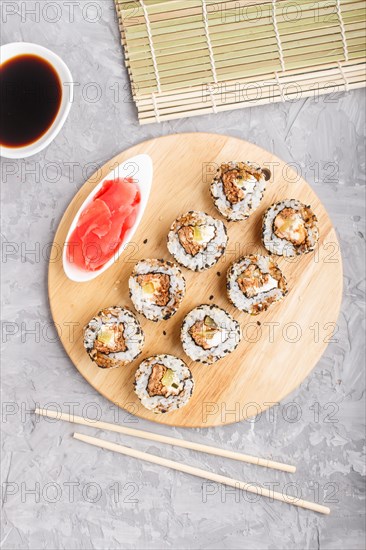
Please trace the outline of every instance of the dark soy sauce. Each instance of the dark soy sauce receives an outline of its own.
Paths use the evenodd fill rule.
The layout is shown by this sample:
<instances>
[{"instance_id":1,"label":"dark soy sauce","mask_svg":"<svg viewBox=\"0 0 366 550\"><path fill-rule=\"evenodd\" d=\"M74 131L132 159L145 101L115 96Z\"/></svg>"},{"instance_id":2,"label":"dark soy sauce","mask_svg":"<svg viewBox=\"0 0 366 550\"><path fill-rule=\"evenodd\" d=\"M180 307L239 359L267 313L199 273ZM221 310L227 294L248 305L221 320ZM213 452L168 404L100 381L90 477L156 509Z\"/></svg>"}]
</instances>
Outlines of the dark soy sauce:
<instances>
[{"instance_id":1,"label":"dark soy sauce","mask_svg":"<svg viewBox=\"0 0 366 550\"><path fill-rule=\"evenodd\" d=\"M52 125L60 109L62 97L62 86L58 74L52 65L44 59L35 55L19 55L3 63L0 68L0 145L15 148L32 144L45 134Z\"/></svg>"}]
</instances>

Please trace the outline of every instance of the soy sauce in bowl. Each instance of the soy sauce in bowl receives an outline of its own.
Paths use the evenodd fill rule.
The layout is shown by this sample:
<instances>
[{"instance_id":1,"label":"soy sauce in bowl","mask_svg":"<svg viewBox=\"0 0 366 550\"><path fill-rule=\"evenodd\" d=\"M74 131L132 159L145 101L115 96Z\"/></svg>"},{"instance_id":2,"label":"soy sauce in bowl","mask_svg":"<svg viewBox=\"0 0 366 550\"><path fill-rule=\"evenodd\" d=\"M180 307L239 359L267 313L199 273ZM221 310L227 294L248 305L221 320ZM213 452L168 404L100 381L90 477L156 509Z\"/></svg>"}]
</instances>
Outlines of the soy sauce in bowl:
<instances>
[{"instance_id":1,"label":"soy sauce in bowl","mask_svg":"<svg viewBox=\"0 0 366 550\"><path fill-rule=\"evenodd\" d=\"M62 100L62 84L59 76L54 67L45 59L33 54L25 54L10 58L0 66L0 145L10 148L24 147L32 144L39 140L51 127L59 112Z\"/></svg>"}]
</instances>

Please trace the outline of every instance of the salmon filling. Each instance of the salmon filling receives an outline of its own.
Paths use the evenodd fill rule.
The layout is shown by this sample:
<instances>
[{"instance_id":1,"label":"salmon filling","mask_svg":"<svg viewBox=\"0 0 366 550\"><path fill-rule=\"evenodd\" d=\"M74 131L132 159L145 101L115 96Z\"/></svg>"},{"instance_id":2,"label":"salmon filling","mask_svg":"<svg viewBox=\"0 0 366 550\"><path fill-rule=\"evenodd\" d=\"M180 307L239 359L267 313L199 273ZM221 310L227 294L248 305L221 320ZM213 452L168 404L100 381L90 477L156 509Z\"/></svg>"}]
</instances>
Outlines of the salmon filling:
<instances>
[{"instance_id":1,"label":"salmon filling","mask_svg":"<svg viewBox=\"0 0 366 550\"><path fill-rule=\"evenodd\" d=\"M150 397L161 396L165 397L173 394L177 395L179 392L179 387L175 381L175 374L173 370L168 368L162 364L158 363L152 366L152 371L148 382L147 391Z\"/></svg>"},{"instance_id":2,"label":"salmon filling","mask_svg":"<svg viewBox=\"0 0 366 550\"><path fill-rule=\"evenodd\" d=\"M258 181L261 179L262 175L260 171L244 163L239 163L236 169L226 169L224 164L222 178L224 192L227 199L231 204L236 204L245 198L245 182L249 180L253 177Z\"/></svg>"},{"instance_id":3,"label":"salmon filling","mask_svg":"<svg viewBox=\"0 0 366 550\"><path fill-rule=\"evenodd\" d=\"M124 327L123 323L113 324L115 325L104 326L98 334L96 339L94 343L94 348L97 352L106 354L118 352L125 352L127 348L124 337Z\"/></svg>"},{"instance_id":4,"label":"salmon filling","mask_svg":"<svg viewBox=\"0 0 366 550\"><path fill-rule=\"evenodd\" d=\"M305 226L305 221L300 211L297 211L292 208L284 208L276 217L274 220L274 232L278 238L287 240L296 246L299 246L305 242L307 237L307 232Z\"/></svg>"},{"instance_id":5,"label":"salmon filling","mask_svg":"<svg viewBox=\"0 0 366 550\"><path fill-rule=\"evenodd\" d=\"M278 287L278 282L268 273L264 273L259 269L257 265L252 264L236 279L240 289L247 298L252 298L261 292L266 292Z\"/></svg>"},{"instance_id":6,"label":"salmon filling","mask_svg":"<svg viewBox=\"0 0 366 550\"><path fill-rule=\"evenodd\" d=\"M188 225L180 228L177 232L178 238L180 243L184 249L186 253L194 257L200 252L206 248L208 244L215 236L215 228L209 225L205 225L195 226Z\"/></svg>"},{"instance_id":7,"label":"salmon filling","mask_svg":"<svg viewBox=\"0 0 366 550\"><path fill-rule=\"evenodd\" d=\"M192 325L193 326L189 329L189 333L196 345L200 346L205 350L207 350L218 345L222 340L222 333L220 329L212 318L207 315L202 321L198 321Z\"/></svg>"},{"instance_id":8,"label":"salmon filling","mask_svg":"<svg viewBox=\"0 0 366 550\"><path fill-rule=\"evenodd\" d=\"M243 179L238 170L230 170L224 174L222 178L224 191L225 195L227 199L231 204L235 204L239 202L244 199L245 194L243 189L239 185Z\"/></svg>"},{"instance_id":9,"label":"salmon filling","mask_svg":"<svg viewBox=\"0 0 366 550\"><path fill-rule=\"evenodd\" d=\"M137 280L143 291L146 296L146 298L155 303L157 306L164 307L168 304L169 300L170 277L168 274L156 273L151 273L137 276Z\"/></svg>"},{"instance_id":10,"label":"salmon filling","mask_svg":"<svg viewBox=\"0 0 366 550\"><path fill-rule=\"evenodd\" d=\"M254 265L250 265L237 279L238 284L241 290L248 298L252 298L258 293L259 289L265 285L269 282L269 274L264 274L260 271L258 267Z\"/></svg>"}]
</instances>

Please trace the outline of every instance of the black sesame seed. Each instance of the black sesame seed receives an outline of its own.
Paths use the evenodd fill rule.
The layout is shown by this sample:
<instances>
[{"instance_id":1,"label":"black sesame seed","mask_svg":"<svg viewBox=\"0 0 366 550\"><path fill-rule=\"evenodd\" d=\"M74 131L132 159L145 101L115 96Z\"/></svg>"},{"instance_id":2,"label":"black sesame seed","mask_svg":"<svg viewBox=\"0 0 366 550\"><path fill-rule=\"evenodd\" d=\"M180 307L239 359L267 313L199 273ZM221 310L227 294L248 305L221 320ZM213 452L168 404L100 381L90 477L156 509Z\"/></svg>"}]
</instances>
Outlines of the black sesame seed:
<instances>
[{"instance_id":1,"label":"black sesame seed","mask_svg":"<svg viewBox=\"0 0 366 550\"><path fill-rule=\"evenodd\" d=\"M259 321L257 321L257 325L260 326L261 326L261 322Z\"/></svg>"},{"instance_id":2,"label":"black sesame seed","mask_svg":"<svg viewBox=\"0 0 366 550\"><path fill-rule=\"evenodd\" d=\"M143 244L147 244L148 240L149 239L145 239L143 242Z\"/></svg>"},{"instance_id":3,"label":"black sesame seed","mask_svg":"<svg viewBox=\"0 0 366 550\"><path fill-rule=\"evenodd\" d=\"M219 276L221 276L221 272L218 271L217 274L217 276L221 277Z\"/></svg>"},{"instance_id":4,"label":"black sesame seed","mask_svg":"<svg viewBox=\"0 0 366 550\"><path fill-rule=\"evenodd\" d=\"M209 300L213 300L214 296L212 294L209 298Z\"/></svg>"}]
</instances>

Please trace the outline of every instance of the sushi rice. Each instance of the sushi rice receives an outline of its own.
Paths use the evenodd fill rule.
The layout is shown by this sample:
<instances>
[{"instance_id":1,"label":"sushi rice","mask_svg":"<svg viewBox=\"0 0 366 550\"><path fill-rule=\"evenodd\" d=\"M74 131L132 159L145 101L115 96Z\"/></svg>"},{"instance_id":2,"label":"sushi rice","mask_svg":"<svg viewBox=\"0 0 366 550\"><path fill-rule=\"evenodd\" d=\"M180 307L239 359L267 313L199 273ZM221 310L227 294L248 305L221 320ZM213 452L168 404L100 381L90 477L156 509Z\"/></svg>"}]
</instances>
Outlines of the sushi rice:
<instances>
[{"instance_id":1,"label":"sushi rice","mask_svg":"<svg viewBox=\"0 0 366 550\"><path fill-rule=\"evenodd\" d=\"M185 352L192 360L208 364L212 364L232 352L236 348L240 341L241 337L240 325L228 312L215 305L200 305L187 314L183 321L181 332L181 339L183 348Z\"/></svg>"},{"instance_id":2,"label":"sushi rice","mask_svg":"<svg viewBox=\"0 0 366 550\"><path fill-rule=\"evenodd\" d=\"M265 311L274 303L282 300L287 293L287 285L286 280L281 271L273 259L269 256L251 255L240 259L232 264L227 273L227 291L229 299L235 307L252 315L256 315L263 311Z\"/></svg>"},{"instance_id":3,"label":"sushi rice","mask_svg":"<svg viewBox=\"0 0 366 550\"><path fill-rule=\"evenodd\" d=\"M184 297L186 288L185 280L179 267L171 262L158 259L146 259L137 263L129 279L129 284L130 296L136 310L148 319L153 321L166 320L176 313Z\"/></svg>"},{"instance_id":4,"label":"sushi rice","mask_svg":"<svg viewBox=\"0 0 366 550\"><path fill-rule=\"evenodd\" d=\"M268 208L264 215L262 229L262 240L265 247L270 253L290 257L306 253L314 250L319 238L319 231L316 217L310 207L295 199L287 199L277 202Z\"/></svg>"},{"instance_id":5,"label":"sushi rice","mask_svg":"<svg viewBox=\"0 0 366 550\"><path fill-rule=\"evenodd\" d=\"M252 212L257 209L263 197L266 186L266 181L270 176L270 171L259 166L251 162L237 162L231 161L226 163L222 163L210 187L211 194L215 205L219 212L229 221L238 221L247 219Z\"/></svg>"},{"instance_id":6,"label":"sushi rice","mask_svg":"<svg viewBox=\"0 0 366 550\"><path fill-rule=\"evenodd\" d=\"M196 271L202 271L208 269L214 265L224 253L228 240L226 228L223 222L212 217L203 212L197 211L190 211L175 220L172 225L168 235L167 247L169 251L178 263L191 270Z\"/></svg>"},{"instance_id":7,"label":"sushi rice","mask_svg":"<svg viewBox=\"0 0 366 550\"><path fill-rule=\"evenodd\" d=\"M186 365L182 360L174 356L165 354L163 355L156 355L143 360L135 374L135 391L143 406L155 413L164 413L172 411L182 407L187 404L192 394L194 387L194 383L190 369Z\"/></svg>"},{"instance_id":8,"label":"sushi rice","mask_svg":"<svg viewBox=\"0 0 366 550\"><path fill-rule=\"evenodd\" d=\"M101 368L114 368L127 365L135 359L141 353L144 343L144 335L140 325L134 314L129 309L115 306L101 310L88 324L84 329L84 346L91 359Z\"/></svg>"}]
</instances>

